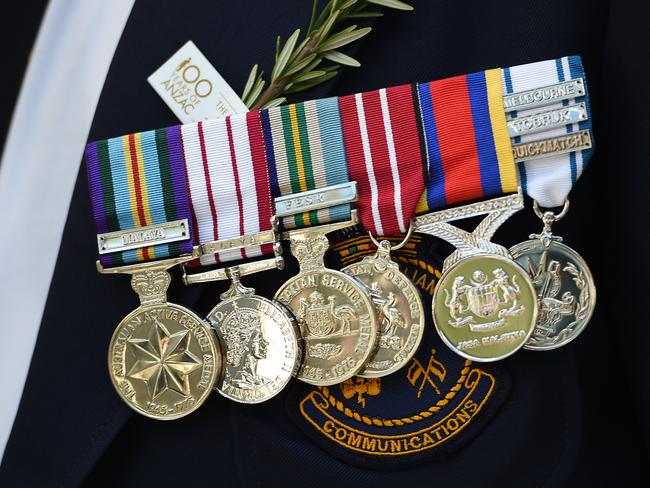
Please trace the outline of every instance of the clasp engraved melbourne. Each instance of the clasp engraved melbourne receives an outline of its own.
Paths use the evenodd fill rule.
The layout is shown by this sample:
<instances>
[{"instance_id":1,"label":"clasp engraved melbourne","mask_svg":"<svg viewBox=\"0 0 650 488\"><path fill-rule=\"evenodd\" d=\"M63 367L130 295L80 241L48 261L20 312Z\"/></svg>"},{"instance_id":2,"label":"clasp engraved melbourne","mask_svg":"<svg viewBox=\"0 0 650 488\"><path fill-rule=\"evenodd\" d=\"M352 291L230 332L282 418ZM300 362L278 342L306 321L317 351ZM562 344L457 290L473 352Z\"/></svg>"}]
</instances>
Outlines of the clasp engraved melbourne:
<instances>
[{"instance_id":1,"label":"clasp engraved melbourne","mask_svg":"<svg viewBox=\"0 0 650 488\"><path fill-rule=\"evenodd\" d=\"M275 208L277 217L283 217L344 204L348 204L356 201L358 197L355 181L339 184L275 198Z\"/></svg>"},{"instance_id":2,"label":"clasp engraved melbourne","mask_svg":"<svg viewBox=\"0 0 650 488\"><path fill-rule=\"evenodd\" d=\"M157 245L182 241L191 238L188 231L189 225L187 218L175 221L156 224L125 230L99 234L97 235L98 249L100 255L142 248Z\"/></svg>"},{"instance_id":3,"label":"clasp engraved melbourne","mask_svg":"<svg viewBox=\"0 0 650 488\"><path fill-rule=\"evenodd\" d=\"M507 113L515 110L519 111L560 102L568 99L580 97L585 95L585 90L583 78L576 78L576 79L560 82L555 84L529 90L505 95L503 99L504 108Z\"/></svg>"}]
</instances>

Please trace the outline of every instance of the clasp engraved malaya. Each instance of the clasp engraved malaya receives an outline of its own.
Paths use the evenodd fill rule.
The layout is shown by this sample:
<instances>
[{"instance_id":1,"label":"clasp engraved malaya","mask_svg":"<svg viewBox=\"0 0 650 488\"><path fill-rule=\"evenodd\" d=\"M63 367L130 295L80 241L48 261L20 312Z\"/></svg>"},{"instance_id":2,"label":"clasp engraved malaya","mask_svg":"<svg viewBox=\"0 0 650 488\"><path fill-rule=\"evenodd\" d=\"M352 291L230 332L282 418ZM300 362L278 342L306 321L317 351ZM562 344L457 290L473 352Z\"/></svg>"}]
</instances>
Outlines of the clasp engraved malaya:
<instances>
[{"instance_id":1,"label":"clasp engraved malaya","mask_svg":"<svg viewBox=\"0 0 650 488\"><path fill-rule=\"evenodd\" d=\"M457 248L444 262L442 276L435 289L432 306L435 326L443 341L459 355L477 361L495 361L511 355L525 344L532 332L537 313L537 304L533 287L530 279L522 267L513 261L507 249L489 240L503 222L523 207L523 195L519 193L444 210L415 218L416 231L432 234L449 242ZM487 215L472 232L459 229L448 222L480 215Z\"/></svg>"}]
</instances>

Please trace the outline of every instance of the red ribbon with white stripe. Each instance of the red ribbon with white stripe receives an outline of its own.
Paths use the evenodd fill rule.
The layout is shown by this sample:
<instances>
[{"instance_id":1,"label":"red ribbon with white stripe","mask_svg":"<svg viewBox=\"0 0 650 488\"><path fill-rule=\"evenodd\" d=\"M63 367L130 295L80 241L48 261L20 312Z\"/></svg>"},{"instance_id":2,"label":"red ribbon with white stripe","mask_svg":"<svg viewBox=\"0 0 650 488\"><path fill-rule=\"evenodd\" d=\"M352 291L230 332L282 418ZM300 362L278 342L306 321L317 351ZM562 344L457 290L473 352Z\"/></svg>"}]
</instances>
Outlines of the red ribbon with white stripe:
<instances>
[{"instance_id":1,"label":"red ribbon with white stripe","mask_svg":"<svg viewBox=\"0 0 650 488\"><path fill-rule=\"evenodd\" d=\"M187 173L191 208L194 219L194 234L202 244L254 234L272 229L273 207L262 127L259 112L248 112L245 117L227 117L223 119L211 120L180 126ZM214 254L201 256L200 264L207 265L256 257L274 252L272 244L262 244L239 249L232 249Z\"/></svg>"},{"instance_id":2,"label":"red ribbon with white stripe","mask_svg":"<svg viewBox=\"0 0 650 488\"><path fill-rule=\"evenodd\" d=\"M340 97L339 104L350 180L356 180L359 199L357 207L362 225L376 235L388 235L407 232L410 218L415 214L416 205L425 188L425 160L420 128L421 123L417 107L417 93L410 84Z\"/></svg>"}]
</instances>

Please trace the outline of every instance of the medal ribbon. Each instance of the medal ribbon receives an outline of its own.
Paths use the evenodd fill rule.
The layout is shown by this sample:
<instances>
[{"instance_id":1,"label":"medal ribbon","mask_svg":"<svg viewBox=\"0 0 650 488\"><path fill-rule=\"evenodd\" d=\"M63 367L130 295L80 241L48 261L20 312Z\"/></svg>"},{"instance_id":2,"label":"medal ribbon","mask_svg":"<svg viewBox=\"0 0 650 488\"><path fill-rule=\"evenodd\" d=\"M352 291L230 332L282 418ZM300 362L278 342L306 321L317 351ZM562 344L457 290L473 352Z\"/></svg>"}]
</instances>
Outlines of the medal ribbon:
<instances>
[{"instance_id":1,"label":"medal ribbon","mask_svg":"<svg viewBox=\"0 0 650 488\"><path fill-rule=\"evenodd\" d=\"M188 218L192 233L179 242L101 255L101 264L114 265L168 257L190 252L193 245L248 235L271 229L272 197L286 196L355 180L358 184L360 222L378 236L406 231L414 210L421 213L458 203L517 191L518 180L504 106L503 96L585 76L579 57L574 56L500 70L496 69L414 85L404 85L337 98L333 97L236 115L221 119L133 134L89 144L86 152L94 216L99 234ZM581 173L593 151L589 149L519 163L519 181L526 192L543 206L559 206ZM306 227L350 218L350 204L343 204L283 218L284 228ZM272 245L257 245L200 258L204 265L272 253ZM511 142L537 140L590 128L590 119L515 138ZM566 99L553 105L508 112L508 119L527 116L572 103ZM575 100L589 107L586 95Z\"/></svg>"},{"instance_id":2,"label":"medal ribbon","mask_svg":"<svg viewBox=\"0 0 650 488\"><path fill-rule=\"evenodd\" d=\"M339 99L339 104L349 170L351 179L356 181L359 200L357 204L361 224L375 235L383 235L407 232L410 218L415 212L415 207L425 186L425 153L419 125L420 119L416 106L417 94L415 85L402 85L394 87L345 96Z\"/></svg>"},{"instance_id":3,"label":"medal ribbon","mask_svg":"<svg viewBox=\"0 0 650 488\"><path fill-rule=\"evenodd\" d=\"M417 212L422 213L461 202L484 198L517 190L517 177L503 105L501 74L499 68L416 85L428 163L428 182L424 193L418 204Z\"/></svg>"},{"instance_id":4,"label":"medal ribbon","mask_svg":"<svg viewBox=\"0 0 650 488\"><path fill-rule=\"evenodd\" d=\"M183 125L181 130L195 234L199 244L249 235L272 229L271 221L273 210L262 124L259 111L224 118ZM201 264L206 265L256 257L274 252L271 243L224 251L211 255L203 255L200 259Z\"/></svg>"},{"instance_id":5,"label":"medal ribbon","mask_svg":"<svg viewBox=\"0 0 650 488\"><path fill-rule=\"evenodd\" d=\"M562 206L572 187L586 167L593 152L593 148L554 155L538 159L518 162L517 166L522 190L542 206L551 208ZM522 65L503 69L503 95L520 92L579 78L585 79L581 58L577 56L569 56L556 59ZM539 108L522 111L513 111L508 113L508 120L520 118L544 111L581 102L585 103L588 119L539 133L515 137L512 141L516 143L534 141L550 137L574 133L580 130L591 130L591 116L586 81L584 85L585 95Z\"/></svg>"},{"instance_id":6,"label":"medal ribbon","mask_svg":"<svg viewBox=\"0 0 650 488\"><path fill-rule=\"evenodd\" d=\"M273 197L285 196L338 184L349 182L346 158L337 97L323 99L267 109L260 112L263 127L269 166L269 173ZM304 227L350 219L350 204L345 204L299 214L283 218L281 223L284 228Z\"/></svg>"},{"instance_id":7,"label":"medal ribbon","mask_svg":"<svg viewBox=\"0 0 650 488\"><path fill-rule=\"evenodd\" d=\"M190 210L179 126L128 135L90 143L86 148L86 159L92 208L98 234L126 230L185 219L192 221ZM101 264L106 267L172 257L191 253L193 244L191 230L188 228L188 237L182 241L99 255Z\"/></svg>"}]
</instances>

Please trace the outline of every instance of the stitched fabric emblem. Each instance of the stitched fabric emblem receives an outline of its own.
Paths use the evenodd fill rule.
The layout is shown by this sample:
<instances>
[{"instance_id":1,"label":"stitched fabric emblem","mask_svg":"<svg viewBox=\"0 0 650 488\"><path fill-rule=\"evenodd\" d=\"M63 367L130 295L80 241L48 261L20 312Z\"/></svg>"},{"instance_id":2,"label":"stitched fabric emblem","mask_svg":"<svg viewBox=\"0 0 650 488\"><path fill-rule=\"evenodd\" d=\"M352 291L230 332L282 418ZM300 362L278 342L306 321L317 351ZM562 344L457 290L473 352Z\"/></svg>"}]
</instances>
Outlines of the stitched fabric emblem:
<instances>
[{"instance_id":1,"label":"stitched fabric emblem","mask_svg":"<svg viewBox=\"0 0 650 488\"><path fill-rule=\"evenodd\" d=\"M379 469L393 469L399 466L407 466L430 459L442 459L464 445L476 435L500 406L509 388L508 377L503 369L494 365L477 364L453 354L437 336L431 318L431 298L435 284L440 276L441 260L436 253L437 241L429 236L414 234L406 246L392 255L420 291L427 315L423 340L415 356L404 368L386 377L369 379L354 377L338 385L327 387L313 387L296 383L289 395L287 406L291 417L315 443L337 458L354 465ZM332 244L330 253L336 267L342 267L376 251L363 229L351 229L339 234Z\"/></svg>"}]
</instances>

